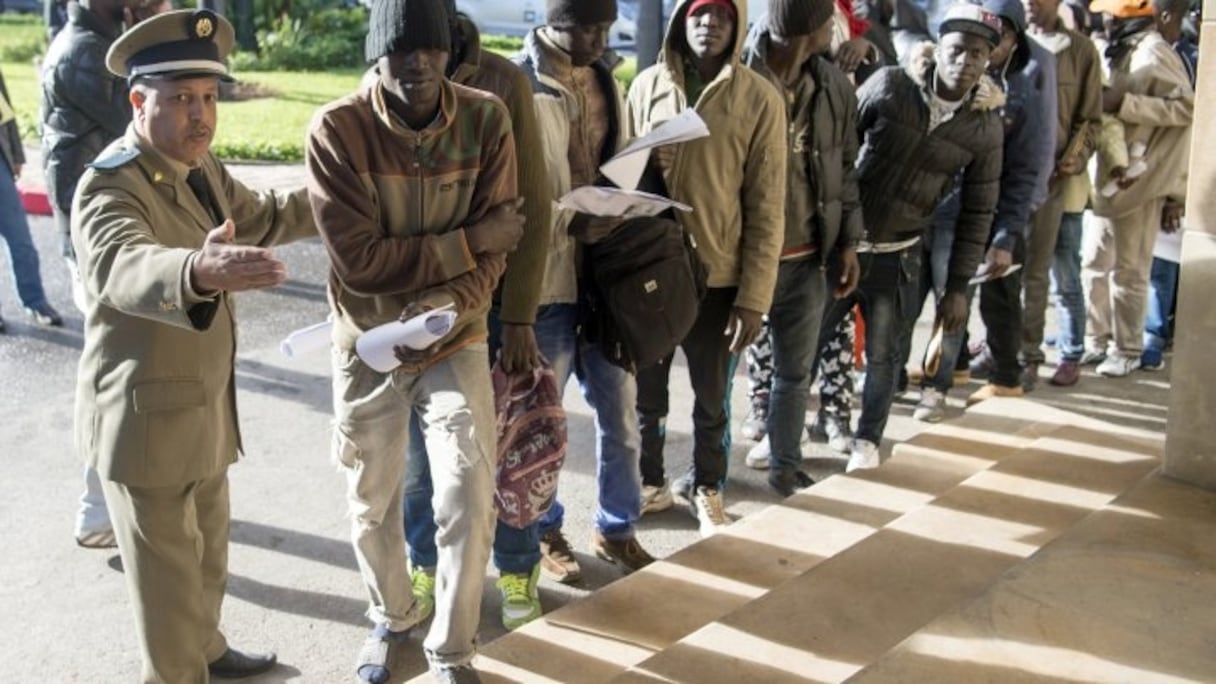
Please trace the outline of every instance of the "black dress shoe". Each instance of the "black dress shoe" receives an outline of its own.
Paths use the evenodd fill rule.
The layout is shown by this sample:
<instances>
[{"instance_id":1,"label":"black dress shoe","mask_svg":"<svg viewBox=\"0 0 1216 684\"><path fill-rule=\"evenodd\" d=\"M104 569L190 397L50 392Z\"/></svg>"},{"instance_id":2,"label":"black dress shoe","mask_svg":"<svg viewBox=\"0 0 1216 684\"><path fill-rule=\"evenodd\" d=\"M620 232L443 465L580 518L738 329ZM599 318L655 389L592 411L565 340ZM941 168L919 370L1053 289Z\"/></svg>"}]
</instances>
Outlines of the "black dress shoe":
<instances>
[{"instance_id":1,"label":"black dress shoe","mask_svg":"<svg viewBox=\"0 0 1216 684\"><path fill-rule=\"evenodd\" d=\"M219 659L209 663L208 668L211 676L226 679L240 679L263 673L273 668L278 660L275 654L249 654L238 651L230 647L225 652Z\"/></svg>"},{"instance_id":2,"label":"black dress shoe","mask_svg":"<svg viewBox=\"0 0 1216 684\"><path fill-rule=\"evenodd\" d=\"M25 312L33 321L39 325L49 327L59 327L63 325L63 320L60 314L52 307L45 302L36 306L25 307Z\"/></svg>"}]
</instances>

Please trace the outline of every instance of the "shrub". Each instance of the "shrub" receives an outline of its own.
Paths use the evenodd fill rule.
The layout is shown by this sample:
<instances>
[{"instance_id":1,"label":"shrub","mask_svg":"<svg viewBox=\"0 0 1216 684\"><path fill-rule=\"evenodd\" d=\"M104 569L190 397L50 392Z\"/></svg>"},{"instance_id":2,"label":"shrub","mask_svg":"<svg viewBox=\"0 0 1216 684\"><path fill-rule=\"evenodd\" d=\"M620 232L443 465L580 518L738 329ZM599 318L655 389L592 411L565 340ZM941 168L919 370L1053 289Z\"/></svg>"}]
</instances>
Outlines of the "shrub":
<instances>
[{"instance_id":1,"label":"shrub","mask_svg":"<svg viewBox=\"0 0 1216 684\"><path fill-rule=\"evenodd\" d=\"M367 13L362 7L323 9L303 17L293 18L285 16L277 19L271 31L258 31L259 55L241 51L232 56L231 65L237 70L278 71L303 71L361 67L364 63L363 46L367 28Z\"/></svg>"},{"instance_id":2,"label":"shrub","mask_svg":"<svg viewBox=\"0 0 1216 684\"><path fill-rule=\"evenodd\" d=\"M44 53L47 45L45 27L40 17L31 15L0 14L0 62L29 62Z\"/></svg>"},{"instance_id":3,"label":"shrub","mask_svg":"<svg viewBox=\"0 0 1216 684\"><path fill-rule=\"evenodd\" d=\"M521 50L523 45L523 40L517 37L494 35L483 35L480 36L480 43L483 49L492 51L506 55L511 55Z\"/></svg>"}]
</instances>

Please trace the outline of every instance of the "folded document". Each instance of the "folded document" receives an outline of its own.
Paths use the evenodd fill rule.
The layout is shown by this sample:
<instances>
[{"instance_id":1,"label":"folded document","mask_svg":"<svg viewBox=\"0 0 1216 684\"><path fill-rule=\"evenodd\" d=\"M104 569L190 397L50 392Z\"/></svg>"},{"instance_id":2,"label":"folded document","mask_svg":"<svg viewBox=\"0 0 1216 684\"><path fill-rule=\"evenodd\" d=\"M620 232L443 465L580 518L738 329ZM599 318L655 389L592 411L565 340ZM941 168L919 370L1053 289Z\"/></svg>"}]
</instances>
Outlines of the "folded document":
<instances>
[{"instance_id":1,"label":"folded document","mask_svg":"<svg viewBox=\"0 0 1216 684\"><path fill-rule=\"evenodd\" d=\"M641 191L597 186L582 186L571 191L558 200L559 207L591 215L631 218L657 215L670 208L674 208L685 212L693 210L690 206L659 195Z\"/></svg>"}]
</instances>

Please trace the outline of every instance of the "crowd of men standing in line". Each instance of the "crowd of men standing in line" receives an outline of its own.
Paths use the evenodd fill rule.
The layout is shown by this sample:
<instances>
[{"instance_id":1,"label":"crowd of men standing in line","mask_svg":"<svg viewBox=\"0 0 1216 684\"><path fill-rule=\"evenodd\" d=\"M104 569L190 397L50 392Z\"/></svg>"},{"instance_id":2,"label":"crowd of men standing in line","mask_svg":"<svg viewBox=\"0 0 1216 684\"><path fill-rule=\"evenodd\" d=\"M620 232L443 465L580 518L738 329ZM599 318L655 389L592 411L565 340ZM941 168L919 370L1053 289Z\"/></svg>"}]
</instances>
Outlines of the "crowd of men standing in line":
<instances>
[{"instance_id":1,"label":"crowd of men standing in line","mask_svg":"<svg viewBox=\"0 0 1216 684\"><path fill-rule=\"evenodd\" d=\"M636 538L639 516L684 501L707 537L730 523L724 498L730 449L729 400L737 359L748 350L752 406L742 432L760 441L746 459L784 497L814 483L800 466L809 393L818 375L822 399L812 430L849 455L847 470L880 467L879 447L894 397L912 382L921 387L917 419L942 420L945 394L963 372L989 375L971 401L1022 394L1038 381L1047 293L1054 288L1061 321L1053 385L1075 384L1083 363L1112 378L1162 366L1177 268L1151 262L1156 235L1181 227L1196 51L1182 34L1185 0L1097 0L1079 13L1054 0L959 2L932 11L901 1L774 0L754 24L735 0L681 0L675 4L659 63L639 74L625 94L612 74L619 61L605 46L616 0L549 0L546 23L531 32L513 63L481 49L477 28L447 0L376 0L364 49L371 68L358 91L319 110L306 140L306 189L253 194L209 152L233 28L220 16L130 0L82 0L68 5L67 27L51 44L43 74L43 144L51 200L87 328L77 391L77 447L89 465L76 539L84 546L119 545L136 614L146 681L180 682L252 675L273 667L276 658L231 649L219 628L228 539L227 469L241 450L233 378L235 320L230 293L276 285L286 277L270 246L319 233L331 259L329 298L333 313L334 458L345 474L353 541L374 627L356 656L356 675L364 682L387 682L391 646L431 617L424 650L439 681L478 681L473 664L485 564L498 567L503 624L511 630L541 616L538 578L577 582L582 569L564 536L561 503L523 530L496 521L492 360L512 374L550 367L563 387L572 375L595 412L598 495L592 551L628 573L654 561ZM670 360L630 372L579 333L587 249L621 228L621 218L579 215L552 203L570 189L604 182L598 167L624 144L694 107L711 136L654 151L646 178L694 211L676 217L695 241L708 286L683 349L695 395L692 466L672 479L663 468ZM397 348L398 369L377 373L353 352L357 335L380 324L446 306L458 312L454 330L426 351ZM856 430L850 422L850 332L856 315L865 323L866 372ZM932 292L938 324L923 363L909 372L911 328ZM967 344L967 319L978 290L986 340ZM21 153L0 144L15 179ZM37 318L36 295L22 300Z\"/></svg>"}]
</instances>

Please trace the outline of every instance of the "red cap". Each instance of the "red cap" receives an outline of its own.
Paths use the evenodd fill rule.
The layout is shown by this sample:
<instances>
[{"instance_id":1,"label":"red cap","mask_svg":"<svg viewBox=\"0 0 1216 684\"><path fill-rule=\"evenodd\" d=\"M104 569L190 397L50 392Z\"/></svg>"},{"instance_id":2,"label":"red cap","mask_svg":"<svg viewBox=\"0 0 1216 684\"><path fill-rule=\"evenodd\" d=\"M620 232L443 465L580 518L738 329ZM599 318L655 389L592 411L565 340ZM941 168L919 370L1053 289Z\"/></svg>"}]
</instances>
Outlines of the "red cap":
<instances>
[{"instance_id":1,"label":"red cap","mask_svg":"<svg viewBox=\"0 0 1216 684\"><path fill-rule=\"evenodd\" d=\"M685 16L692 16L699 8L716 5L727 9L733 20L737 20L737 10L734 3L730 0L693 0L688 5Z\"/></svg>"}]
</instances>

